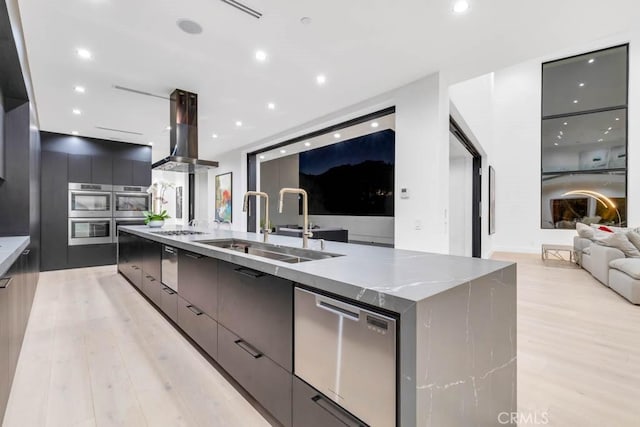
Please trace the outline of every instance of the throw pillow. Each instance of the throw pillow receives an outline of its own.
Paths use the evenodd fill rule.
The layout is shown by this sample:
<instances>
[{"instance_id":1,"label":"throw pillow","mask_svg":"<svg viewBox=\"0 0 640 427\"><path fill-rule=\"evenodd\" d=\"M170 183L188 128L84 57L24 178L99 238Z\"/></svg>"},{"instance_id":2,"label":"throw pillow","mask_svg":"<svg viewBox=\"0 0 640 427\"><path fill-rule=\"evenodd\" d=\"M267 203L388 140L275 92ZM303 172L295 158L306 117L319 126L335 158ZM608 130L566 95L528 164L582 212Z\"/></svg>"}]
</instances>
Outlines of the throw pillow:
<instances>
[{"instance_id":1,"label":"throw pillow","mask_svg":"<svg viewBox=\"0 0 640 427\"><path fill-rule=\"evenodd\" d=\"M636 231L628 231L627 236L628 240L639 250L640 250L640 234Z\"/></svg>"},{"instance_id":2,"label":"throw pillow","mask_svg":"<svg viewBox=\"0 0 640 427\"><path fill-rule=\"evenodd\" d=\"M624 233L610 233L604 237L597 240L597 244L598 243L604 246L612 247L618 249L624 253L626 257L640 258L640 250L632 244Z\"/></svg>"},{"instance_id":3,"label":"throw pillow","mask_svg":"<svg viewBox=\"0 0 640 427\"><path fill-rule=\"evenodd\" d=\"M576 230L578 234L580 237L588 239L593 240L595 236L595 229L589 226L579 222L577 223L576 224Z\"/></svg>"}]
</instances>

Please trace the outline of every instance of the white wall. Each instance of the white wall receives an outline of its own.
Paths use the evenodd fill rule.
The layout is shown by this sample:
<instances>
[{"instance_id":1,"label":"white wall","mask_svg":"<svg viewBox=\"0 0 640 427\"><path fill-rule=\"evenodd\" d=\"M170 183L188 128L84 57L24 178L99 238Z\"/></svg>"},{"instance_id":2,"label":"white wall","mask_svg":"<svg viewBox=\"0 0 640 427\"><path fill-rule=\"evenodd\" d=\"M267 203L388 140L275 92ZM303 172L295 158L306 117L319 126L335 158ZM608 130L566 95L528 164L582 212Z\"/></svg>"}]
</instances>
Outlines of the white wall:
<instances>
[{"instance_id":1,"label":"white wall","mask_svg":"<svg viewBox=\"0 0 640 427\"><path fill-rule=\"evenodd\" d=\"M448 177L448 90L440 75L434 74L390 92L385 93L277 135L258 142L249 147L226 153L216 159L221 166L214 172L209 172L209 189L203 194L199 194L200 199L208 198L208 217L213 219L213 175L233 171L233 229L246 230L246 217L242 212L242 196L246 188L246 153L284 141L392 106L396 106L396 187L394 236L396 248L411 249L433 252L447 253L449 244L446 216L449 196ZM399 188L409 188L410 199L399 199Z\"/></svg>"},{"instance_id":2,"label":"white wall","mask_svg":"<svg viewBox=\"0 0 640 427\"><path fill-rule=\"evenodd\" d=\"M481 253L483 258L489 258L493 250L493 235L489 235L488 219L489 209L489 193L488 170L491 163L491 155L494 143L493 131L494 87L494 75L491 73L463 82L455 84L449 87L449 96L451 101L450 113L481 155L482 159L481 198Z\"/></svg>"},{"instance_id":3,"label":"white wall","mask_svg":"<svg viewBox=\"0 0 640 427\"><path fill-rule=\"evenodd\" d=\"M496 197L497 221L493 247L495 251L539 252L541 243L571 244L575 230L541 230L540 225L540 194L541 82L541 63L551 60L612 46L630 41L630 58L629 117L634 117L634 113L640 104L640 30L633 34L621 35L614 38L589 43L546 57L526 62L495 72L495 88L493 125L495 150L492 151L491 162L496 168ZM629 120L628 149L629 154L628 173L628 223L633 226L640 225L640 120Z\"/></svg>"}]
</instances>

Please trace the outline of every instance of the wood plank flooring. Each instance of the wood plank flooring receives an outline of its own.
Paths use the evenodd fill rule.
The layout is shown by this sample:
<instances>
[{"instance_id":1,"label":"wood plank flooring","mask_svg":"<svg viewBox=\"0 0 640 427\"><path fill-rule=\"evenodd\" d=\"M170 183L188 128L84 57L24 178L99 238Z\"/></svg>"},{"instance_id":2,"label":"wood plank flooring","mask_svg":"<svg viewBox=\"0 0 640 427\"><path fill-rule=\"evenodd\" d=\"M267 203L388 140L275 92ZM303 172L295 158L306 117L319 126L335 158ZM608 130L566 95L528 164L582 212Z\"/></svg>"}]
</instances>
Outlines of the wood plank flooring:
<instances>
[{"instance_id":1,"label":"wood plank flooring","mask_svg":"<svg viewBox=\"0 0 640 427\"><path fill-rule=\"evenodd\" d=\"M225 378L130 285L116 273L116 267L109 266L42 273L19 361L3 426L19 426L266 426L270 425Z\"/></svg>"},{"instance_id":2,"label":"wood plank flooring","mask_svg":"<svg viewBox=\"0 0 640 427\"><path fill-rule=\"evenodd\" d=\"M640 425L640 306L633 305L609 288L602 285L587 272L562 261L542 261L539 255L494 254L494 259L518 261L518 406L522 421L519 426L546 425L568 427L632 427ZM533 416L538 416L538 425L533 422ZM545 412L548 422L543 424Z\"/></svg>"},{"instance_id":3,"label":"wood plank flooring","mask_svg":"<svg viewBox=\"0 0 640 427\"><path fill-rule=\"evenodd\" d=\"M266 426L270 423L179 333L130 285L116 273L115 266L42 273L8 405L4 426L230 426ZM640 415L640 306L634 306L595 280L585 271L562 262L542 261L535 255L496 254L493 258L518 261L518 402L522 427L530 425L616 427L637 426Z\"/></svg>"}]
</instances>

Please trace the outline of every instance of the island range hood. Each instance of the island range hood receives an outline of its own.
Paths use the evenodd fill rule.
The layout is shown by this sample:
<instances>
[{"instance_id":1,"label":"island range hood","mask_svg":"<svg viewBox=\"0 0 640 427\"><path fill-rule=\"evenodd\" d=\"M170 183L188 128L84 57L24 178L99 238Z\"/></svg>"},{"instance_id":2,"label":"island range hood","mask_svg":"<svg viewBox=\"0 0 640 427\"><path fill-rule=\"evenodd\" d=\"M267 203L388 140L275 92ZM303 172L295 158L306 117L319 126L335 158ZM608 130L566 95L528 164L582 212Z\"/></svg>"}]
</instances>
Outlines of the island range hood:
<instances>
[{"instance_id":1,"label":"island range hood","mask_svg":"<svg viewBox=\"0 0 640 427\"><path fill-rule=\"evenodd\" d=\"M198 128L197 124L198 106L197 94L183 90L177 89L172 92L170 99L170 155L152 165L152 170L159 170L186 173L193 173L204 172L210 169L218 167L218 162L198 159Z\"/></svg>"}]
</instances>

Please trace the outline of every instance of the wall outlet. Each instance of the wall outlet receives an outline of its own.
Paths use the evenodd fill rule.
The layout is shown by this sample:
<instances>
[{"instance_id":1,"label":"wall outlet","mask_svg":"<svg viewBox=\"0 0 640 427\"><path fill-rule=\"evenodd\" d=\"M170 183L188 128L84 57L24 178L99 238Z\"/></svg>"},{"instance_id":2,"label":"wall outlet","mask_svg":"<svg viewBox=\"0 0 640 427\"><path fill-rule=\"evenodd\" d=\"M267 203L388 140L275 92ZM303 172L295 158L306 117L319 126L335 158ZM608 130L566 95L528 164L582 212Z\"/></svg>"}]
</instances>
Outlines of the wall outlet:
<instances>
[{"instance_id":1,"label":"wall outlet","mask_svg":"<svg viewBox=\"0 0 640 427\"><path fill-rule=\"evenodd\" d=\"M407 188L401 188L400 191L400 195L401 199L409 199L409 192Z\"/></svg>"},{"instance_id":2,"label":"wall outlet","mask_svg":"<svg viewBox=\"0 0 640 427\"><path fill-rule=\"evenodd\" d=\"M422 228L422 224L421 220L417 220L419 219L415 220L414 226L415 230L421 230Z\"/></svg>"}]
</instances>

